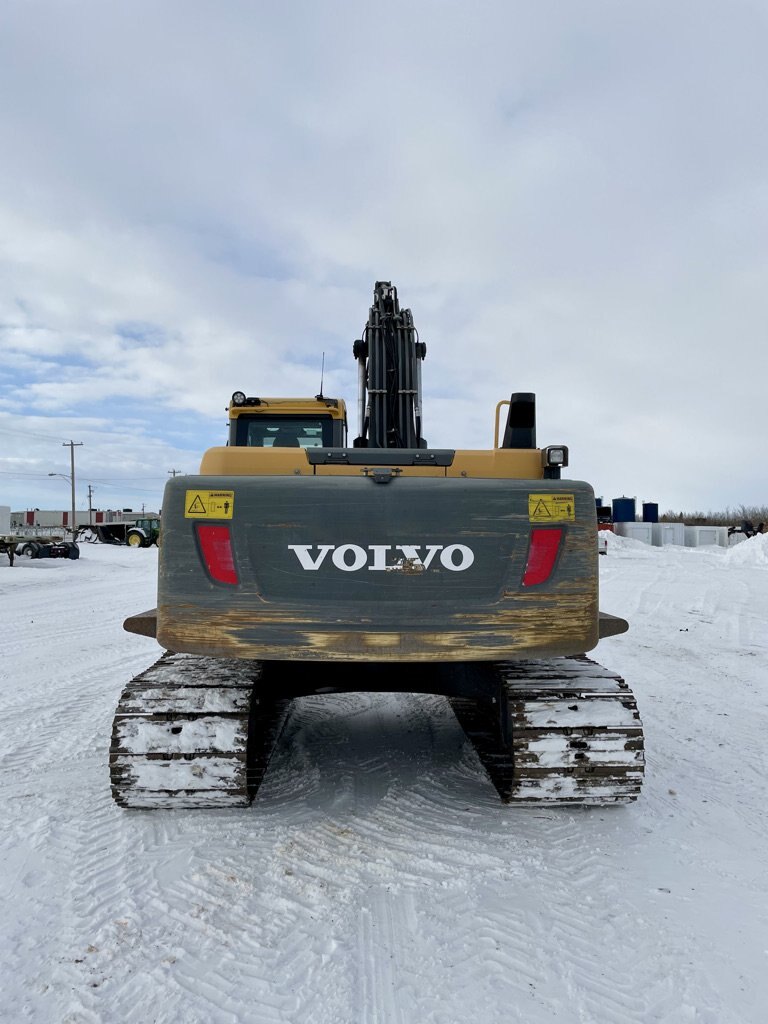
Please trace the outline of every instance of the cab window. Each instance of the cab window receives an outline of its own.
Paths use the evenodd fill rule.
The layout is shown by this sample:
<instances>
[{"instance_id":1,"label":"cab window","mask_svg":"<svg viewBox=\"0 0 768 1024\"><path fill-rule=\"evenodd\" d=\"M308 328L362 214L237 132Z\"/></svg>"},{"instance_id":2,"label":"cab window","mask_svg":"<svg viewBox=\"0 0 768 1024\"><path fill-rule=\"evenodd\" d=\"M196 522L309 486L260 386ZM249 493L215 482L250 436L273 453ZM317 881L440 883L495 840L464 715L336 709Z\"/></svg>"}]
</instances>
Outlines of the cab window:
<instances>
[{"instance_id":1,"label":"cab window","mask_svg":"<svg viewBox=\"0 0 768 1024\"><path fill-rule=\"evenodd\" d=\"M261 447L287 447L298 448L333 447L333 419L329 416L271 416L267 415L249 416L239 416L236 421L235 442L236 446Z\"/></svg>"}]
</instances>

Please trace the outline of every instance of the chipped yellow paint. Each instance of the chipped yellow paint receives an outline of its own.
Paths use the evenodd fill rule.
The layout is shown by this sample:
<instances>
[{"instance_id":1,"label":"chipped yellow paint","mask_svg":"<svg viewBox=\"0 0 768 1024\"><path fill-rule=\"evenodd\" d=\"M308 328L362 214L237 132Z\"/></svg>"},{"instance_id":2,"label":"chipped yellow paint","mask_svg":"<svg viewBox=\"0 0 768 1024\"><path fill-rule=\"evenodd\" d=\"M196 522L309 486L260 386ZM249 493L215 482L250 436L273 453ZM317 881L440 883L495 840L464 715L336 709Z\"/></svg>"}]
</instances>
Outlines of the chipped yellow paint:
<instances>
[{"instance_id":1,"label":"chipped yellow paint","mask_svg":"<svg viewBox=\"0 0 768 1024\"><path fill-rule=\"evenodd\" d=\"M291 646L267 640L249 643L219 628L213 643L202 633L195 633L189 620L177 628L158 629L158 642L167 650L211 656L268 660L363 662L374 660L385 662L496 661L516 658L566 656L591 650L597 643L598 633L566 638L553 634L545 636L539 631L518 630L515 638L508 636L502 644L499 635L466 631L460 632L381 634L366 632L348 632L294 631Z\"/></svg>"},{"instance_id":2,"label":"chipped yellow paint","mask_svg":"<svg viewBox=\"0 0 768 1024\"><path fill-rule=\"evenodd\" d=\"M493 612L480 614L461 612L449 614L440 629L392 629L370 630L364 620L349 623L344 629L320 622L308 610L293 614L261 603L247 610L202 608L184 604L159 606L157 621L157 640L165 648L179 652L261 660L331 661L362 662L373 660L390 662L473 661L494 661L531 656L553 656L586 653L599 642L596 580L593 585L551 593L517 595L500 601Z\"/></svg>"}]
</instances>

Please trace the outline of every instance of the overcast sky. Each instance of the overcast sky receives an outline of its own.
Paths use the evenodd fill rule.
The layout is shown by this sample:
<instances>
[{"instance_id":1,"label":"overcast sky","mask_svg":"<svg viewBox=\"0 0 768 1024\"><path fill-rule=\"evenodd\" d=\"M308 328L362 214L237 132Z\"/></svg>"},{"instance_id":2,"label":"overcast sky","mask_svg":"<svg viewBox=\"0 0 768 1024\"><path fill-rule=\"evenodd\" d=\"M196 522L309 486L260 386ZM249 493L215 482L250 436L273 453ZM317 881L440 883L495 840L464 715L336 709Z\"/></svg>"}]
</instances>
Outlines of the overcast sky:
<instances>
[{"instance_id":1,"label":"overcast sky","mask_svg":"<svg viewBox=\"0 0 768 1024\"><path fill-rule=\"evenodd\" d=\"M16 509L67 506L69 465L68 440L84 442L77 450L78 508L92 483L97 508L158 507L169 470L196 472L201 451L226 439L225 405L234 389L262 395L315 395L325 350L325 391L355 403L355 366L350 349L366 318L375 279L392 279L429 349L424 366L426 437L438 447L489 447L496 401L517 390L537 392L539 442L570 445L572 477L588 480L605 499L624 494L689 511L768 503L765 466L768 288L768 2L515 0L355 2L66 2L4 3L0 20L0 502Z\"/></svg>"}]
</instances>

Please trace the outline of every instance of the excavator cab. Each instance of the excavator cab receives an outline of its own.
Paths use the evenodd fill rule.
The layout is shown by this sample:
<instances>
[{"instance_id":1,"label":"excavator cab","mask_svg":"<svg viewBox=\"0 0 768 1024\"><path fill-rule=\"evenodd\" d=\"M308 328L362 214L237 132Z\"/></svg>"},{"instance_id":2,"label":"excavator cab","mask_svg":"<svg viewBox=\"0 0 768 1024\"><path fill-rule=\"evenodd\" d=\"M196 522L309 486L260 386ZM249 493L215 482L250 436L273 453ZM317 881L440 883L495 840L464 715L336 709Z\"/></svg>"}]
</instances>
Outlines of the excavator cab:
<instances>
[{"instance_id":1,"label":"excavator cab","mask_svg":"<svg viewBox=\"0 0 768 1024\"><path fill-rule=\"evenodd\" d=\"M314 399L295 399L246 397L243 392L235 392L229 408L229 446L234 447L265 448L341 448L345 446L347 430L345 405L339 400L319 396Z\"/></svg>"}]
</instances>

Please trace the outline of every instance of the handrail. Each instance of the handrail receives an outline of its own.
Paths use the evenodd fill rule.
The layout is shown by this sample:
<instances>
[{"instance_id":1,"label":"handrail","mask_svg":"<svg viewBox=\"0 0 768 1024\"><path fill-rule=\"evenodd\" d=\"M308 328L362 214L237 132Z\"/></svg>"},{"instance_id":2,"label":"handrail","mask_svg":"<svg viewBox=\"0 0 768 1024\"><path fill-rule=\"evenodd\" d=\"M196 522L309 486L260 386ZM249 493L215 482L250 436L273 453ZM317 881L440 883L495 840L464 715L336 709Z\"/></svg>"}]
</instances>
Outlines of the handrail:
<instances>
[{"instance_id":1,"label":"handrail","mask_svg":"<svg viewBox=\"0 0 768 1024\"><path fill-rule=\"evenodd\" d=\"M511 404L510 400L502 400L497 403L495 415L494 447L494 449L499 448L499 437L500 411L502 406L510 406Z\"/></svg>"}]
</instances>

